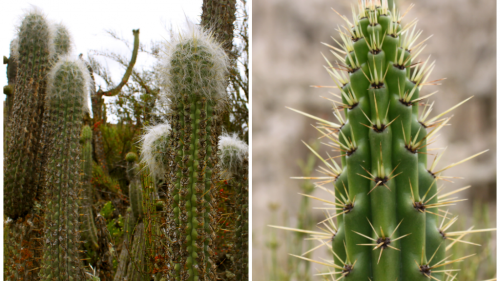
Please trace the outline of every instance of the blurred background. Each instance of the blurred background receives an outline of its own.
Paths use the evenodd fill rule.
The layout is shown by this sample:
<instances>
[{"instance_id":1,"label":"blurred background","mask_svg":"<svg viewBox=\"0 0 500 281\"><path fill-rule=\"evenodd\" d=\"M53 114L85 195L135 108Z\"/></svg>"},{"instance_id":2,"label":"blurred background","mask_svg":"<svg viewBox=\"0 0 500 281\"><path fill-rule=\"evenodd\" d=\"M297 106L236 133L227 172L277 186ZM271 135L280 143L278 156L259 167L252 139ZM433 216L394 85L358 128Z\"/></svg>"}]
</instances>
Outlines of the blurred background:
<instances>
[{"instance_id":1,"label":"blurred background","mask_svg":"<svg viewBox=\"0 0 500 281\"><path fill-rule=\"evenodd\" d=\"M323 266L299 262L287 253L300 255L313 245L300 242L303 237L281 230L269 228L268 224L314 229L315 224L325 218L322 212L311 208L322 206L317 202L304 200L298 193L311 192L315 197L328 196L314 189L310 182L289 179L311 173L316 176L314 159L300 140L314 144L318 135L310 125L313 120L284 108L288 106L333 121L332 104L319 97L328 95L329 89L315 89L311 85L334 85L322 66L326 64L320 53L324 53L333 62L333 56L321 42L335 45L331 35L338 39L337 25L346 24L330 7L351 18L350 6L358 2L353 0L332 1L314 0L255 0L253 4L253 121L253 280L322 280L309 277L323 270ZM443 175L464 177L464 179L453 179L454 183L442 182L449 190L471 185L473 186L459 196L468 199L449 210L462 215L454 230L460 230L474 225L476 229L496 226L496 2L492 0L420 0L404 19L403 25L416 18L420 19L416 28L424 31L419 41L433 34L419 58L424 61L430 53L437 64L429 80L445 78L441 86L424 86L422 95L440 91L430 99L436 101L432 116L449 108L470 96L475 97L453 112L452 126L445 127L431 149L448 147L437 168L453 163L489 148L486 154L446 171ZM456 245L452 250L454 255L462 256L470 252L478 255L461 264L477 272L462 271L457 280L484 280L496 277L496 233L490 233L468 235L465 240L479 242L483 247ZM331 258L326 249L321 248L312 255L314 259ZM412 1L398 0L396 5L404 12ZM323 156L327 150L323 147L318 147Z\"/></svg>"}]
</instances>

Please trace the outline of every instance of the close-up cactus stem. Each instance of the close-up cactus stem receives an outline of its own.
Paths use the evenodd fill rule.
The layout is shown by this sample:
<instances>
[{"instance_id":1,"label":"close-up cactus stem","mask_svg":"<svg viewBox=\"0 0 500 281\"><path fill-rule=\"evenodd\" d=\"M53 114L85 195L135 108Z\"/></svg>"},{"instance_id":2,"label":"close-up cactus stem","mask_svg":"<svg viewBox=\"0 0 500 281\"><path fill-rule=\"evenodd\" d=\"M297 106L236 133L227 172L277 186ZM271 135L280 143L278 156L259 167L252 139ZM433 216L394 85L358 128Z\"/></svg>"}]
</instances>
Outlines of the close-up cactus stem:
<instances>
[{"instance_id":1,"label":"close-up cactus stem","mask_svg":"<svg viewBox=\"0 0 500 281\"><path fill-rule=\"evenodd\" d=\"M309 234L311 238L321 243L314 249L326 246L331 249L333 261L317 261L301 256L296 257L327 266L333 270L327 273L332 279L385 281L398 280L455 280L456 276L454 266L472 256L450 259L446 252L454 243L470 243L462 239L465 234L476 233L472 231L448 232L457 218L446 208L464 200L453 196L462 189L446 193L438 184L450 178L441 174L447 170L483 154L486 150L440 169L436 167L442 153L434 154L428 153L428 146L434 142L436 134L449 124L451 117L446 117L449 112L466 102L469 98L434 118L428 118L434 104L427 101L434 93L426 95L422 94L424 85L437 85L442 79L430 81L431 72L437 66L432 62L419 60L418 56L425 47L419 40L420 32L416 32L416 20L404 25L401 21L408 11L401 16L399 9L390 0L359 0L357 8L353 7L352 21L336 12L347 24L339 29L341 42L337 41L338 47L326 44L337 60L334 64L323 55L327 64L326 69L340 92L333 101L334 115L339 122L329 121L295 109L293 111L318 121L314 127L328 143L324 143L338 153L340 157L323 157L306 144L325 166L319 168L324 177L302 177L298 179L320 180L315 186L333 196L327 199L304 195L327 204L326 219L317 224L322 232L274 226L282 229ZM427 155L435 158L434 162L428 167ZM487 232L495 229L483 229L475 232Z\"/></svg>"}]
</instances>

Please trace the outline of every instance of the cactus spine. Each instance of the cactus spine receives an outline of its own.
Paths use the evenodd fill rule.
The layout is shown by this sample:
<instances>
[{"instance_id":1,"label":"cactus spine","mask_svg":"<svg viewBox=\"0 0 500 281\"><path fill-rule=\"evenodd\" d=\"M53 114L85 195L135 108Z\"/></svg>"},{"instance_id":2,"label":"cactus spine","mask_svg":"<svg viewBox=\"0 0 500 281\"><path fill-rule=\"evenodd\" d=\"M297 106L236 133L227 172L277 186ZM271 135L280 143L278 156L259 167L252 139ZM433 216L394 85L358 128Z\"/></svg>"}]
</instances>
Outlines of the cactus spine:
<instances>
[{"instance_id":1,"label":"cactus spine","mask_svg":"<svg viewBox=\"0 0 500 281\"><path fill-rule=\"evenodd\" d=\"M424 47L415 43L421 32L415 32L415 21L403 27L400 22L402 18L394 5L389 6L387 1L364 1L359 1L359 9L353 9L353 22L341 16L348 24L346 33L341 32L340 48L330 46L338 61L336 67L327 60L327 70L340 90L345 119L335 105L333 111L340 124L314 117L322 124L317 129L324 137L328 138L341 154L341 167L335 160L326 160L313 151L327 167L322 169L327 175L317 186L334 194L335 200L325 201L334 207L336 215L328 215L321 233L316 232L312 235L331 239L335 262L328 265L337 269L334 277L347 280L411 280L445 280L444 266L460 261L467 257L448 262L444 253L447 235L438 223L451 219L440 214L438 209L461 200L447 200L445 195L438 193L436 181L440 178L440 173L454 165L435 171L435 164L427 168L427 140L447 124L449 118L438 119L449 111L427 120L430 110L427 106L419 117L419 101L429 96L420 97L420 92L434 67L434 63L418 62L416 58ZM334 182L335 193L322 186L328 182ZM480 154L479 153L460 162L466 161ZM338 227L332 221L336 216ZM445 226L454 223L452 218ZM302 230L294 230L305 233L312 233ZM307 116L311 115L295 110Z\"/></svg>"},{"instance_id":2,"label":"cactus spine","mask_svg":"<svg viewBox=\"0 0 500 281\"><path fill-rule=\"evenodd\" d=\"M78 193L80 189L81 150L79 144L80 135L82 128L82 119L86 104L88 73L80 61L71 61L67 58L60 58L59 62L55 65L49 76L50 81L47 99L47 126L52 127L53 137L46 170L46 187L44 199L46 208L45 213L44 241L42 267L40 274L41 280L82 280L84 274L80 264L79 255L79 230Z\"/></svg>"}]
</instances>

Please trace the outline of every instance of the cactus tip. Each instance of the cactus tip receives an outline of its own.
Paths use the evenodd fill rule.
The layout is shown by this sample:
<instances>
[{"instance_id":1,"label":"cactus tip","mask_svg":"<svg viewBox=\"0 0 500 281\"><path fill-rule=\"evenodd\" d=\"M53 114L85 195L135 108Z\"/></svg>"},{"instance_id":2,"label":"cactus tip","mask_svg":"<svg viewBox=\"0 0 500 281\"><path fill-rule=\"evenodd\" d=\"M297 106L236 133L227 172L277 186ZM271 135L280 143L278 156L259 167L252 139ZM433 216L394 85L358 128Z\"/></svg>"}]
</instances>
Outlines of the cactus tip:
<instances>
[{"instance_id":1,"label":"cactus tip","mask_svg":"<svg viewBox=\"0 0 500 281\"><path fill-rule=\"evenodd\" d=\"M19 48L20 42L19 36L22 36L23 32L34 33L41 38L45 38L46 42L50 42L47 47L48 47L49 55L52 56L55 51L54 44L52 44L53 39L55 34L54 30L47 17L42 11L39 7L32 5L29 8L25 9L23 14L19 18L15 28L16 32L15 31L16 36L11 43L11 53L13 57L19 57Z\"/></svg>"},{"instance_id":2,"label":"cactus tip","mask_svg":"<svg viewBox=\"0 0 500 281\"><path fill-rule=\"evenodd\" d=\"M59 95L67 92L63 91L57 91L57 83L52 83L59 75L68 74L71 78L71 83L78 83L82 85L84 89L82 93L84 102L83 101L84 112L89 112L89 89L91 78L90 80L90 75L83 61L77 59L73 59L68 55L59 58L58 62L52 67L48 76L49 78L49 82L47 88L47 99L49 99L55 95Z\"/></svg>"},{"instance_id":3,"label":"cactus tip","mask_svg":"<svg viewBox=\"0 0 500 281\"><path fill-rule=\"evenodd\" d=\"M55 51L54 55L59 56L65 55L69 55L72 51L73 47L72 39L71 35L66 27L61 23L57 23L52 26L54 30L54 45Z\"/></svg>"},{"instance_id":4,"label":"cactus tip","mask_svg":"<svg viewBox=\"0 0 500 281\"><path fill-rule=\"evenodd\" d=\"M206 73L199 73L198 77L203 77L210 76L214 83L210 83L207 87L203 86L203 95L210 100L214 100L219 108L227 103L228 97L226 93L226 85L229 63L229 59L221 45L217 41L212 32L190 22L187 22L187 27L173 35L170 41L165 43L163 47L164 54L160 64L161 74L161 84L163 91L162 98L174 100L179 98L183 91L174 86L175 83L186 86L182 82L177 80L172 73L175 69L179 69L183 72L189 72L187 65L193 63L192 61L201 65L203 69L196 68L195 71L200 71ZM202 63L196 61L202 59ZM180 79L187 78L185 76Z\"/></svg>"},{"instance_id":5,"label":"cactus tip","mask_svg":"<svg viewBox=\"0 0 500 281\"><path fill-rule=\"evenodd\" d=\"M145 134L141 137L140 141L141 145L141 154L142 162L145 163L154 177L160 176L164 171L163 166L161 160L157 158L157 151L165 151L167 143L165 138L170 134L171 128L170 124L166 121L165 123L145 128Z\"/></svg>"},{"instance_id":6,"label":"cactus tip","mask_svg":"<svg viewBox=\"0 0 500 281\"><path fill-rule=\"evenodd\" d=\"M219 155L222 164L224 168L230 172L234 172L242 162L244 157L248 155L248 146L246 143L239 139L237 135L234 132L232 135L226 134L221 135L219 138L218 149L219 147Z\"/></svg>"},{"instance_id":7,"label":"cactus tip","mask_svg":"<svg viewBox=\"0 0 500 281\"><path fill-rule=\"evenodd\" d=\"M126 154L125 158L127 162L134 162L136 161L138 157L136 153L132 152L130 152Z\"/></svg>"}]
</instances>

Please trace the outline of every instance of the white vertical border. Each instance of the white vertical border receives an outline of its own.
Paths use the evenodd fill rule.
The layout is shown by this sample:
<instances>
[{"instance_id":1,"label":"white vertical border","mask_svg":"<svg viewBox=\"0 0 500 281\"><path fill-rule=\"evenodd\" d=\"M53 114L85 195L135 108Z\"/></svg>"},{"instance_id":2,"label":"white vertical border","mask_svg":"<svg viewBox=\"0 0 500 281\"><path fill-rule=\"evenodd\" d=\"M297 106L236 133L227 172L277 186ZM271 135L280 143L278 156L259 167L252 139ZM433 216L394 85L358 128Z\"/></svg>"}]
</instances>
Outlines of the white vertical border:
<instances>
[{"instance_id":1,"label":"white vertical border","mask_svg":"<svg viewBox=\"0 0 500 281\"><path fill-rule=\"evenodd\" d=\"M248 173L249 181L249 200L248 204L249 220L248 231L249 238L248 259L249 280L252 280L252 253L253 243L252 212L253 201L252 198L252 165L253 161L252 152L252 134L253 136L252 127L252 88L253 90L252 81L253 64L252 45L253 38L252 25L253 20L252 13L252 0L248 0L247 5L249 20L249 28L248 32L249 40L249 56L248 60L249 66L249 76L248 80L249 86L249 101L248 110L249 114L248 118L249 142L249 175Z\"/></svg>"}]
</instances>

